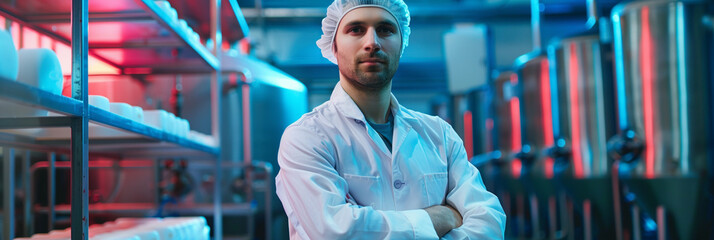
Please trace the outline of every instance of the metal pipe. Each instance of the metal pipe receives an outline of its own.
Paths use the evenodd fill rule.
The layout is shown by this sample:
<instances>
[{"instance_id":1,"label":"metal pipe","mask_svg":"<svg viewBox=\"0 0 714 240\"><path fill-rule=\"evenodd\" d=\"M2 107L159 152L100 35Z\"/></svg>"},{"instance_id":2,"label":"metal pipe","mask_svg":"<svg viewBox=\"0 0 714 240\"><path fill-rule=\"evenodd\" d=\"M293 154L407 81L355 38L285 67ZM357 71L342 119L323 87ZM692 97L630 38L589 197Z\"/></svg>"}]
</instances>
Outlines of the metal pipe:
<instances>
[{"instance_id":1,"label":"metal pipe","mask_svg":"<svg viewBox=\"0 0 714 240\"><path fill-rule=\"evenodd\" d=\"M574 209L573 202L569 199L566 198L567 214L567 224L568 222L567 239L570 240L574 240L576 239L575 234L575 224Z\"/></svg>"},{"instance_id":2,"label":"metal pipe","mask_svg":"<svg viewBox=\"0 0 714 240\"><path fill-rule=\"evenodd\" d=\"M615 224L616 240L622 240L623 238L622 231L623 233L622 224L622 218L620 194L619 173L619 160L615 160L612 164L611 172L613 201L613 208L615 219Z\"/></svg>"},{"instance_id":3,"label":"metal pipe","mask_svg":"<svg viewBox=\"0 0 714 240\"><path fill-rule=\"evenodd\" d=\"M23 232L25 236L29 236L33 234L33 229L31 209L32 201L32 191L30 181L30 173L29 173L31 161L31 154L30 150L26 150L24 159L23 163L22 178L23 187L25 194L24 198L23 211L24 215Z\"/></svg>"},{"instance_id":4,"label":"metal pipe","mask_svg":"<svg viewBox=\"0 0 714 240\"><path fill-rule=\"evenodd\" d=\"M55 195L56 191L55 186L56 186L55 181L55 166L56 154L52 151L48 156L49 167L48 170L48 206L49 210L48 215L48 230L50 231L54 229L55 207Z\"/></svg>"},{"instance_id":5,"label":"metal pipe","mask_svg":"<svg viewBox=\"0 0 714 240\"><path fill-rule=\"evenodd\" d=\"M631 209L632 215L632 224L633 230L632 228L633 236L633 240L640 240L642 239L641 235L640 216L639 208L638 206L633 204Z\"/></svg>"},{"instance_id":6,"label":"metal pipe","mask_svg":"<svg viewBox=\"0 0 714 240\"><path fill-rule=\"evenodd\" d=\"M559 204L558 204L560 211L560 229L559 234L556 239L562 239L572 234L569 230L569 225L572 223L567 220L569 220L568 215L569 214L567 202L567 196L564 190L559 195Z\"/></svg>"},{"instance_id":7,"label":"metal pipe","mask_svg":"<svg viewBox=\"0 0 714 240\"><path fill-rule=\"evenodd\" d=\"M587 15L588 17L586 24L587 28L590 29L597 26L599 15L598 17L598 12L597 1L595 0L586 0Z\"/></svg>"},{"instance_id":8,"label":"metal pipe","mask_svg":"<svg viewBox=\"0 0 714 240\"><path fill-rule=\"evenodd\" d=\"M211 125L212 135L218 146L222 146L220 142L220 131L219 127L221 123L219 111L221 109L220 96L222 92L222 68L221 64L217 64L216 69L211 75ZM221 167L223 160L222 154L218 151L218 155L215 161L215 174L213 203L214 205L214 240L222 240L222 220L221 181ZM222 44L221 21L221 0L210 0L211 27L211 37L214 41L213 49L213 53L218 60L222 60L221 51Z\"/></svg>"},{"instance_id":9,"label":"metal pipe","mask_svg":"<svg viewBox=\"0 0 714 240\"><path fill-rule=\"evenodd\" d=\"M542 239L543 237L541 234L539 215L538 200L535 194L530 194L529 201L531 213L531 220L530 218L532 231L532 237L535 239Z\"/></svg>"},{"instance_id":10,"label":"metal pipe","mask_svg":"<svg viewBox=\"0 0 714 240\"><path fill-rule=\"evenodd\" d=\"M553 240L558 238L557 235L558 230L557 229L557 220L558 214L557 216L556 197L554 196L549 196L548 199L548 213L550 217L549 218L549 228L550 234L547 238Z\"/></svg>"},{"instance_id":11,"label":"metal pipe","mask_svg":"<svg viewBox=\"0 0 714 240\"><path fill-rule=\"evenodd\" d=\"M657 229L658 239L662 240L667 239L667 226L666 215L666 211L665 207L660 205L656 208L657 218Z\"/></svg>"},{"instance_id":12,"label":"metal pipe","mask_svg":"<svg viewBox=\"0 0 714 240\"><path fill-rule=\"evenodd\" d=\"M271 164L267 162L262 162L262 161L258 163L258 166L264 168L267 178L266 177L267 184L266 182L265 197L265 208L266 206L265 213L265 239L272 239L271 232L272 234L272 194L274 191L272 187L274 185L272 181L272 176L273 168Z\"/></svg>"},{"instance_id":13,"label":"metal pipe","mask_svg":"<svg viewBox=\"0 0 714 240\"><path fill-rule=\"evenodd\" d=\"M592 225L592 220L591 203L589 199L588 199L583 202L583 213L584 223L583 221L584 229L584 237L583 239L587 240L591 240L593 236Z\"/></svg>"},{"instance_id":14,"label":"metal pipe","mask_svg":"<svg viewBox=\"0 0 714 240\"><path fill-rule=\"evenodd\" d=\"M541 48L541 35L540 26L541 22L540 17L540 7L539 0L531 0L531 25L532 29L533 47L534 50L537 50Z\"/></svg>"},{"instance_id":15,"label":"metal pipe","mask_svg":"<svg viewBox=\"0 0 714 240\"><path fill-rule=\"evenodd\" d=\"M14 215L14 199L14 168L15 170L14 159L15 157L14 148L3 148L3 153L4 157L3 162L3 199L4 197L3 206L3 239L14 239L15 222Z\"/></svg>"}]
</instances>

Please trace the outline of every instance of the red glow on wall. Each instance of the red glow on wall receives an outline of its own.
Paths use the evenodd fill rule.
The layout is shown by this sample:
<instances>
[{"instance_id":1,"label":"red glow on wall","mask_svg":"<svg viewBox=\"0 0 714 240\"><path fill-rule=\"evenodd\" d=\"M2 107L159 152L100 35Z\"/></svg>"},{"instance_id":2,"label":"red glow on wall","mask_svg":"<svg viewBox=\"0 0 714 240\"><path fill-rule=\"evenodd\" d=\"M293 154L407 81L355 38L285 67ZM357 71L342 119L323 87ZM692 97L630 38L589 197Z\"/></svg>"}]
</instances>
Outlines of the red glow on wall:
<instances>
[{"instance_id":1,"label":"red glow on wall","mask_svg":"<svg viewBox=\"0 0 714 240\"><path fill-rule=\"evenodd\" d=\"M31 29L27 28L23 28L22 33L23 31L22 40L22 48L39 48L40 46L40 34L37 32Z\"/></svg>"},{"instance_id":2,"label":"red glow on wall","mask_svg":"<svg viewBox=\"0 0 714 240\"><path fill-rule=\"evenodd\" d=\"M521 136L520 121L521 123L520 114L520 108L519 99L513 95L510 100L511 122L511 130L512 135L511 150L515 152L516 151L520 150L522 144L521 141ZM510 81L512 87L515 88L518 82L517 74L512 74Z\"/></svg>"},{"instance_id":3,"label":"red glow on wall","mask_svg":"<svg viewBox=\"0 0 714 240\"><path fill-rule=\"evenodd\" d=\"M520 126L520 114L519 99L517 98L510 99L511 117L512 138L511 149L513 151L519 151L522 146Z\"/></svg>"},{"instance_id":4,"label":"red glow on wall","mask_svg":"<svg viewBox=\"0 0 714 240\"><path fill-rule=\"evenodd\" d=\"M548 147L553 146L554 143L552 114L550 81L549 70L549 63L546 59L541 62L540 76L541 98L541 103L543 119L543 124L544 144ZM553 167L554 163L552 158L548 157L545 159L544 170L545 177L549 179L553 177L554 173Z\"/></svg>"},{"instance_id":5,"label":"red glow on wall","mask_svg":"<svg viewBox=\"0 0 714 240\"><path fill-rule=\"evenodd\" d=\"M522 163L520 159L516 158L512 160L511 165L512 176L515 178L520 178L520 177L522 173Z\"/></svg>"},{"instance_id":6,"label":"red glow on wall","mask_svg":"<svg viewBox=\"0 0 714 240\"><path fill-rule=\"evenodd\" d=\"M54 50L54 40L53 40L49 37L42 35L41 34L39 41L39 47L41 48L45 48L49 49Z\"/></svg>"},{"instance_id":7,"label":"red glow on wall","mask_svg":"<svg viewBox=\"0 0 714 240\"><path fill-rule=\"evenodd\" d=\"M655 174L654 167L655 154L653 146L654 142L654 113L653 104L654 98L652 89L652 85L655 78L653 70L654 55L652 47L652 41L649 17L649 7L643 7L642 12L642 36L640 42L641 51L640 52L641 71L643 91L643 107L646 143L645 148L645 178L653 178Z\"/></svg>"},{"instance_id":8,"label":"red glow on wall","mask_svg":"<svg viewBox=\"0 0 714 240\"><path fill-rule=\"evenodd\" d=\"M519 152L522 146L521 131L521 125L520 106L519 99L514 96L510 99L511 121L511 130L512 135L511 150L514 153ZM512 173L515 178L520 178L522 171L522 164L520 159L515 158L512 162L511 166ZM510 80L511 86L515 88L518 82L517 74L512 74Z\"/></svg>"},{"instance_id":9,"label":"red glow on wall","mask_svg":"<svg viewBox=\"0 0 714 240\"><path fill-rule=\"evenodd\" d=\"M465 111L463 117L464 123L464 146L466 150L468 159L470 160L473 156L474 152L473 135L473 126L472 113L469 111Z\"/></svg>"},{"instance_id":10,"label":"red glow on wall","mask_svg":"<svg viewBox=\"0 0 714 240\"><path fill-rule=\"evenodd\" d=\"M554 176L554 159L550 157L546 157L544 163L544 174L547 179L552 179Z\"/></svg>"},{"instance_id":11,"label":"red glow on wall","mask_svg":"<svg viewBox=\"0 0 714 240\"><path fill-rule=\"evenodd\" d=\"M5 17L4 19L1 15L0 17L0 29L2 30L6 30L5 26L6 24L6 22Z\"/></svg>"},{"instance_id":12,"label":"red glow on wall","mask_svg":"<svg viewBox=\"0 0 714 240\"><path fill-rule=\"evenodd\" d=\"M239 42L239 49L241 53L245 55L249 55L250 54L252 49L251 42L250 38L247 37L242 39Z\"/></svg>"},{"instance_id":13,"label":"red glow on wall","mask_svg":"<svg viewBox=\"0 0 714 240\"><path fill-rule=\"evenodd\" d=\"M552 117L551 102L550 80L549 75L549 61L545 60L541 62L541 74L540 78L541 88L541 103L543 115L544 142L546 146L551 146L554 142Z\"/></svg>"},{"instance_id":14,"label":"red glow on wall","mask_svg":"<svg viewBox=\"0 0 714 240\"><path fill-rule=\"evenodd\" d=\"M571 107L570 112L572 134L571 139L572 143L574 175L575 178L583 178L584 174L581 144L581 131L579 109L580 106L578 90L579 70L578 66L579 62L576 51L577 49L575 43L570 43L569 66L568 70L569 76L569 98Z\"/></svg>"},{"instance_id":15,"label":"red glow on wall","mask_svg":"<svg viewBox=\"0 0 714 240\"><path fill-rule=\"evenodd\" d=\"M12 36L14 44L16 48L16 49L20 49L21 42L20 41L20 26L18 23L14 22L11 24L10 31L10 32Z\"/></svg>"}]
</instances>

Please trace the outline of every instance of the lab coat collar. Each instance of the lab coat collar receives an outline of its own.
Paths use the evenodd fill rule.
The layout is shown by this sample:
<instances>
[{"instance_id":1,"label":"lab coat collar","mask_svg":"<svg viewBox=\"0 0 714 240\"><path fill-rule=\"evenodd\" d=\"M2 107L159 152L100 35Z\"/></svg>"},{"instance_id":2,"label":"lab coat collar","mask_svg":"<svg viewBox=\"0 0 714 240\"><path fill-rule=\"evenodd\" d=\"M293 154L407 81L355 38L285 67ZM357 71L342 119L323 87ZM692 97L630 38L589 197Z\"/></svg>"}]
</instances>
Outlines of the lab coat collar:
<instances>
[{"instance_id":1,"label":"lab coat collar","mask_svg":"<svg viewBox=\"0 0 714 240\"><path fill-rule=\"evenodd\" d=\"M339 81L333 90L331 95L330 100L337 107L338 111L342 112L345 116L354 120L359 120L366 124L366 118L354 101L346 92L341 85ZM393 115L394 120L396 124L397 119L402 119L406 120L410 122L417 122L417 119L410 115L405 113L404 109L399 103L394 95L390 93L391 98L390 101L390 109Z\"/></svg>"}]
</instances>

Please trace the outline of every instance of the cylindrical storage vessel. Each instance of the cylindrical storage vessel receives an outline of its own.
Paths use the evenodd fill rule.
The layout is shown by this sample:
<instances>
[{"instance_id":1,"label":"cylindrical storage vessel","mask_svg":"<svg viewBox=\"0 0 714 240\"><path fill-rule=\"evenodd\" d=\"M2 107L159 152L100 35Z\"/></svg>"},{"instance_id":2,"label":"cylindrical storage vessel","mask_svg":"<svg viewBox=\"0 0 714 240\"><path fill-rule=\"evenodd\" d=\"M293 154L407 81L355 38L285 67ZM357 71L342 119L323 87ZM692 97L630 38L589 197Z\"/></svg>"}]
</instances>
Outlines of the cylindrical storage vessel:
<instances>
[{"instance_id":1,"label":"cylindrical storage vessel","mask_svg":"<svg viewBox=\"0 0 714 240\"><path fill-rule=\"evenodd\" d=\"M607 149L607 141L616 133L612 62L611 57L612 51L610 46L601 42L600 36L596 31L568 37L553 42L548 48L548 56L551 63L552 110L554 114L553 131L556 141L553 151L559 151L559 154L568 153L566 158L570 167L563 175L568 179L563 182L570 194L585 211L591 212L589 229L597 229L597 231L585 231L591 234L583 236L599 239L614 239L616 232L612 224L616 222L613 209L613 197L609 173L610 165Z\"/></svg>"},{"instance_id":2,"label":"cylindrical storage vessel","mask_svg":"<svg viewBox=\"0 0 714 240\"><path fill-rule=\"evenodd\" d=\"M492 112L493 92L489 87L483 87L472 90L466 96L469 107L467 111L464 115L465 128L470 128L473 132L472 136L473 140L473 152L474 156L482 155L491 153L494 149L493 137L494 133L494 125Z\"/></svg>"},{"instance_id":3,"label":"cylindrical storage vessel","mask_svg":"<svg viewBox=\"0 0 714 240\"><path fill-rule=\"evenodd\" d=\"M502 202L505 212L511 220L506 227L506 235L524 237L527 235L527 218L526 216L529 212L527 208L528 204L527 197L523 184L524 167L522 161L518 157L522 147L521 128L521 102L518 93L518 87L519 83L518 76L515 72L509 71L503 71L492 83L493 94L494 124L494 136L493 141L495 144L494 149L500 153L500 156L496 162L497 170L499 174L496 185L497 192Z\"/></svg>"},{"instance_id":4,"label":"cylindrical storage vessel","mask_svg":"<svg viewBox=\"0 0 714 240\"><path fill-rule=\"evenodd\" d=\"M532 169L534 174L541 177L549 178L553 178L553 159L545 155L546 148L551 147L554 141L553 132L551 101L551 93L549 71L549 61L546 55L540 51L536 51L522 56L517 59L515 64L518 69L521 84L519 88L522 100L522 105L521 112L523 116L522 120L523 138L523 152L530 152L527 154L520 155L530 159L521 159L533 163Z\"/></svg>"},{"instance_id":5,"label":"cylindrical storage vessel","mask_svg":"<svg viewBox=\"0 0 714 240\"><path fill-rule=\"evenodd\" d=\"M515 72L507 71L500 74L493 83L494 96L493 103L495 114L495 121L496 136L494 136L495 149L501 152L501 161L510 165L509 169L510 175L516 178L520 177L522 168L522 164L520 160L515 158L515 155L521 151L522 144L521 135L521 124L520 101L518 97L518 76Z\"/></svg>"},{"instance_id":6,"label":"cylindrical storage vessel","mask_svg":"<svg viewBox=\"0 0 714 240\"><path fill-rule=\"evenodd\" d=\"M565 146L571 150L570 164L573 178L597 177L607 175L609 167L607 152L607 141L616 133L612 62L608 57L611 51L609 46L601 44L599 34L585 34L562 39L550 45L548 51L549 58L553 64L551 78L553 90L553 102L554 122L554 134L560 145Z\"/></svg>"},{"instance_id":7,"label":"cylindrical storage vessel","mask_svg":"<svg viewBox=\"0 0 714 240\"><path fill-rule=\"evenodd\" d=\"M617 80L616 84L617 94L618 119L620 128L632 131L635 139L640 139L644 144L639 159L630 163L632 178L622 178L629 189L638 196L638 205L652 216L669 215L666 221L658 222L658 227L666 231L668 235L680 239L699 239L708 237L707 226L702 222L709 222L702 210L708 205L703 190L706 168L711 144L709 137L711 104L709 100L710 90L706 68L708 64L706 30L702 20L709 1L693 1L681 2L665 0L622 3L612 10Z\"/></svg>"},{"instance_id":8,"label":"cylindrical storage vessel","mask_svg":"<svg viewBox=\"0 0 714 240\"><path fill-rule=\"evenodd\" d=\"M707 96L709 89L705 74L706 64L704 46L705 42L702 18L705 8L703 4L684 3L666 0L638 2L617 6L612 12L616 58L619 124L622 129L631 129L646 143L635 173L651 178L662 175L685 175L704 168L707 156L709 117L710 106Z\"/></svg>"}]
</instances>

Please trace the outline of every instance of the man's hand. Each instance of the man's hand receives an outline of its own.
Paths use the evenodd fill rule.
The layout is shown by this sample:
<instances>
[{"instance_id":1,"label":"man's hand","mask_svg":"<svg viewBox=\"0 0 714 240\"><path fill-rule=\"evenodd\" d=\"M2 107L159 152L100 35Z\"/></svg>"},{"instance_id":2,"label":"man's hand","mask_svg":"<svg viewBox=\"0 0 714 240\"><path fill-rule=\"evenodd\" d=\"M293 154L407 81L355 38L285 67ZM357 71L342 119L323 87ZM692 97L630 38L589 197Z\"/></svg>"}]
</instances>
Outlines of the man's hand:
<instances>
[{"instance_id":1,"label":"man's hand","mask_svg":"<svg viewBox=\"0 0 714 240\"><path fill-rule=\"evenodd\" d=\"M445 205L436 205L426 208L425 210L430 217L437 234L440 238L442 237L452 229L460 227L462 224L462 217L458 211L449 205L447 204Z\"/></svg>"}]
</instances>

